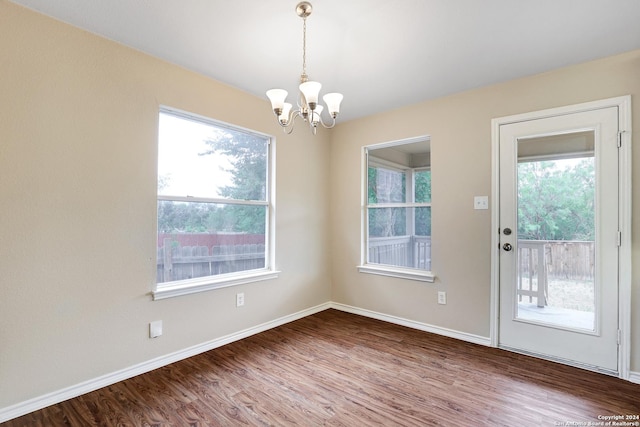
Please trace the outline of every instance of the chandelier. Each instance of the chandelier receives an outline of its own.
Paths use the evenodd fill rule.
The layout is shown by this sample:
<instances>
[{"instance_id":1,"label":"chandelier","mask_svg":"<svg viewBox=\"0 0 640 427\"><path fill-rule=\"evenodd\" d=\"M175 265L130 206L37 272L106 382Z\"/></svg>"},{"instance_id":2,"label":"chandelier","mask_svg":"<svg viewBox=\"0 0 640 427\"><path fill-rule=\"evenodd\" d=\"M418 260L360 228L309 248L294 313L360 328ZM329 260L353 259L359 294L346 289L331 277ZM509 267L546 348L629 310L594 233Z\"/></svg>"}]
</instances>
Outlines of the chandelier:
<instances>
[{"instance_id":1,"label":"chandelier","mask_svg":"<svg viewBox=\"0 0 640 427\"><path fill-rule=\"evenodd\" d=\"M335 126L337 116L343 96L339 93L329 93L322 96L331 120L329 124L325 123L322 118L323 106L318 104L319 93L321 88L321 83L309 80L306 70L306 20L312 11L312 6L309 2L303 1L296 6L296 14L303 19L303 41L302 72L300 76L299 92L296 110L292 110L292 104L285 102L288 92L283 89L270 89L266 93L271 102L273 110L279 124L285 133L290 134L293 130L296 118L301 117L309 126L315 136L319 124L326 128L331 128Z\"/></svg>"}]
</instances>

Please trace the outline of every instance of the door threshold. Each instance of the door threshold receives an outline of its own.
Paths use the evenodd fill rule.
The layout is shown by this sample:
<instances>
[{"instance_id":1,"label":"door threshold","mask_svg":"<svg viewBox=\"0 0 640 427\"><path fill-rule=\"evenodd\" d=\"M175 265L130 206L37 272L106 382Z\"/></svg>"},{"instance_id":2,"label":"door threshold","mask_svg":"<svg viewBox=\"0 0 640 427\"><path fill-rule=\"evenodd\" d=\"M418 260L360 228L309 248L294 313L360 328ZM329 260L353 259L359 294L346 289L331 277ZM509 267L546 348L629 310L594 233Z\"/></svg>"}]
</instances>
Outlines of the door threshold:
<instances>
[{"instance_id":1,"label":"door threshold","mask_svg":"<svg viewBox=\"0 0 640 427\"><path fill-rule=\"evenodd\" d=\"M500 345L498 345L498 348L515 353L553 362L594 372L618 378L620 378L619 370L613 370L597 366L586 364L571 360L543 354L521 349Z\"/></svg>"}]
</instances>

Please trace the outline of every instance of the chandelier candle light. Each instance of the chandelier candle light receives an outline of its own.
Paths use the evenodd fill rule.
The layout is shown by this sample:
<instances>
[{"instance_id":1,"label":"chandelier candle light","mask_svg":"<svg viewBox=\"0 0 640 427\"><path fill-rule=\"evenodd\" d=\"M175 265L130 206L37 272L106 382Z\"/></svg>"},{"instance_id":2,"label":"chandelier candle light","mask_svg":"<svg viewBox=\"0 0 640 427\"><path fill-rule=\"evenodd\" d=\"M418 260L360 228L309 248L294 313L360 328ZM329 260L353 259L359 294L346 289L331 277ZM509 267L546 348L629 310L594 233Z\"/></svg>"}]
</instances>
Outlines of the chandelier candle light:
<instances>
[{"instance_id":1,"label":"chandelier candle light","mask_svg":"<svg viewBox=\"0 0 640 427\"><path fill-rule=\"evenodd\" d=\"M329 125L325 124L321 116L323 110L323 106L318 104L319 93L321 88L321 83L314 81L310 81L306 72L306 18L312 13L312 5L308 2L304 1L299 3L296 7L296 14L303 19L303 54L302 73L300 77L298 104L296 110L292 110L292 104L285 102L288 92L283 89L272 89L265 92L271 102L273 111L277 117L278 122L285 132L289 135L293 130L296 117L302 117L304 121L308 123L313 133L316 134L318 123L327 128L331 128L335 125L343 95L339 93L329 93L323 96L323 98L332 121Z\"/></svg>"}]
</instances>

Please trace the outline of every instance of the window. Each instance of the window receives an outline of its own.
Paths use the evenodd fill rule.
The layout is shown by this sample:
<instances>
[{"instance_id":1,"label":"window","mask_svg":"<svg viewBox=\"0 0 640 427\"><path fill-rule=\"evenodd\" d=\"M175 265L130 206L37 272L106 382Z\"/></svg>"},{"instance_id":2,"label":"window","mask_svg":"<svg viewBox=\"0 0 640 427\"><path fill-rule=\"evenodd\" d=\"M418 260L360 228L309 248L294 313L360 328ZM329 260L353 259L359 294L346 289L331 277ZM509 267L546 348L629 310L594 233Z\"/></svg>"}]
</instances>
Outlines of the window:
<instances>
[{"instance_id":1,"label":"window","mask_svg":"<svg viewBox=\"0 0 640 427\"><path fill-rule=\"evenodd\" d=\"M276 277L278 273L273 270L273 215L270 196L271 172L271 141L269 137L198 116L163 107L159 114L157 209L157 275L154 299L163 298Z\"/></svg>"},{"instance_id":2,"label":"window","mask_svg":"<svg viewBox=\"0 0 640 427\"><path fill-rule=\"evenodd\" d=\"M435 278L431 272L431 189L430 144L428 136L413 139L364 147L366 165L365 188L363 189L364 213L363 222L364 226L363 261L359 268L361 272L380 274L433 282Z\"/></svg>"}]
</instances>

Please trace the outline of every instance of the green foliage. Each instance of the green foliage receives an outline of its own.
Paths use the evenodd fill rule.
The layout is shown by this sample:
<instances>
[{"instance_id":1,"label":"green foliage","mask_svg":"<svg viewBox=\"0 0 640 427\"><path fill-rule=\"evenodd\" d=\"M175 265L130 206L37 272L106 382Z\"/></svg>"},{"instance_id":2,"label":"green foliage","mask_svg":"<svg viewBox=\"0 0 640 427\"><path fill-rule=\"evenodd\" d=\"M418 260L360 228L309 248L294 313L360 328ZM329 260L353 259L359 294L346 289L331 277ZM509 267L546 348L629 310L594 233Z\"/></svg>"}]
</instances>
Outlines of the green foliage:
<instances>
[{"instance_id":1,"label":"green foliage","mask_svg":"<svg viewBox=\"0 0 640 427\"><path fill-rule=\"evenodd\" d=\"M207 155L216 152L221 153L231 160L232 167L227 170L232 173L232 184L221 189L221 195L230 199L262 201L266 200L267 188L267 162L268 140L245 133L228 131L219 133L216 137L205 141L212 148L201 155ZM219 231L231 231L258 234L264 234L266 223L266 207L260 206L225 205L216 219L215 229Z\"/></svg>"},{"instance_id":2,"label":"green foliage","mask_svg":"<svg viewBox=\"0 0 640 427\"><path fill-rule=\"evenodd\" d=\"M158 233L172 233L177 232L194 233L210 231L218 210L215 204L178 202L168 201L158 201Z\"/></svg>"},{"instance_id":3,"label":"green foliage","mask_svg":"<svg viewBox=\"0 0 640 427\"><path fill-rule=\"evenodd\" d=\"M406 235L406 216L405 212L406 208L373 208L369 210L369 237L380 237L401 236Z\"/></svg>"},{"instance_id":4,"label":"green foliage","mask_svg":"<svg viewBox=\"0 0 640 427\"><path fill-rule=\"evenodd\" d=\"M378 167L368 167L368 198L370 204L381 203L392 203L405 202L406 198L406 175L404 172Z\"/></svg>"},{"instance_id":5,"label":"green foliage","mask_svg":"<svg viewBox=\"0 0 640 427\"><path fill-rule=\"evenodd\" d=\"M594 208L595 200L595 179L593 158L585 158L573 166L561 167L557 161L526 162L518 164L518 238L532 240L594 240L595 226Z\"/></svg>"},{"instance_id":6,"label":"green foliage","mask_svg":"<svg viewBox=\"0 0 640 427\"><path fill-rule=\"evenodd\" d=\"M404 202L406 195L406 174L397 171L376 167L368 167L368 199L370 204ZM382 237L406 235L406 216L404 208L378 208L380 209L369 209L369 235L372 237Z\"/></svg>"},{"instance_id":7,"label":"green foliage","mask_svg":"<svg viewBox=\"0 0 640 427\"><path fill-rule=\"evenodd\" d=\"M421 203L426 203L431 202L431 170L418 170L415 174L415 201Z\"/></svg>"},{"instance_id":8,"label":"green foliage","mask_svg":"<svg viewBox=\"0 0 640 427\"><path fill-rule=\"evenodd\" d=\"M409 208L393 207L395 208L370 208L368 213L369 217L369 237L386 237L407 235L407 209L415 209L415 235L431 236L431 207ZM406 201L406 173L377 167L368 167L368 204L385 203L402 203ZM426 203L431 202L431 173L427 170L420 170L415 172L415 202Z\"/></svg>"},{"instance_id":9,"label":"green foliage","mask_svg":"<svg viewBox=\"0 0 640 427\"><path fill-rule=\"evenodd\" d=\"M221 129L216 136L205 141L211 149L200 154L204 156L215 153L221 153L231 160L232 167L226 170L232 173L232 185L223 188L220 193L225 197L238 200L266 200L267 180L266 174L267 168L267 139L240 132L234 132Z\"/></svg>"},{"instance_id":10,"label":"green foliage","mask_svg":"<svg viewBox=\"0 0 640 427\"><path fill-rule=\"evenodd\" d=\"M431 170L422 170L415 173L415 202L426 203L431 202ZM431 208L424 207L422 208L416 208L415 217L416 217L415 230L415 234L419 236L431 236Z\"/></svg>"},{"instance_id":11,"label":"green foliage","mask_svg":"<svg viewBox=\"0 0 640 427\"><path fill-rule=\"evenodd\" d=\"M158 201L158 231L163 233L182 232L194 233L201 232L235 232L257 234L265 234L266 207L227 204ZM233 131L217 127L213 137L205 141L209 149L199 155L203 156L220 153L226 156L232 166L226 171L231 172L232 183L219 191L222 196L228 199L262 201L266 200L267 188L267 140L246 133ZM164 185L161 179L158 185Z\"/></svg>"}]
</instances>

